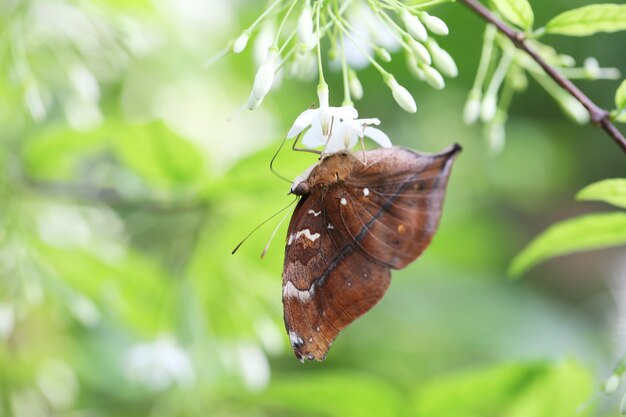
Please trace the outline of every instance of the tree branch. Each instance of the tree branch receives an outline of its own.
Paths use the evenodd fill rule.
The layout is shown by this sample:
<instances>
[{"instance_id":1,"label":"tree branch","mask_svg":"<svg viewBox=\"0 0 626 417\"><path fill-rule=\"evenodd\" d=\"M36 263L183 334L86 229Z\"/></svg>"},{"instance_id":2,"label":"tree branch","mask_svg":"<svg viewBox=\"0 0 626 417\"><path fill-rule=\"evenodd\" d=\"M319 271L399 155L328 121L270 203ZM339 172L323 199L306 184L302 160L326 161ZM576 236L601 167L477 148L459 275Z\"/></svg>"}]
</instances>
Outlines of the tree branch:
<instances>
[{"instance_id":1,"label":"tree branch","mask_svg":"<svg viewBox=\"0 0 626 417\"><path fill-rule=\"evenodd\" d=\"M525 33L516 31L495 16L484 6L476 0L462 0L460 1L489 23L493 25L508 38L512 41L515 46L525 52L535 61L540 65L547 74L586 108L589 113L591 121L594 125L604 130L625 153L626 151L626 139L620 131L615 127L610 118L610 113L597 105L570 81L551 66L535 51L525 42Z\"/></svg>"}]
</instances>

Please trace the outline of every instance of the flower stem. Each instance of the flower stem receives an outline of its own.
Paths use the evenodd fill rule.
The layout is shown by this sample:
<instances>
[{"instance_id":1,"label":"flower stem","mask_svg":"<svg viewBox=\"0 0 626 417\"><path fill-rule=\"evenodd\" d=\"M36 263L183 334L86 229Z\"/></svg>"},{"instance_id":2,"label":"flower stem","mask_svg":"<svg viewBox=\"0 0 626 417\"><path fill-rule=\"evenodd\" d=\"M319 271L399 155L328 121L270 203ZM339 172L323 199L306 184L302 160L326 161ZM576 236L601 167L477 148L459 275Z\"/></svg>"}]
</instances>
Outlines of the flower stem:
<instances>
[{"instance_id":1,"label":"flower stem","mask_svg":"<svg viewBox=\"0 0 626 417\"><path fill-rule=\"evenodd\" d=\"M316 4L316 24L317 46L317 58L319 78L318 89L327 89L328 87L324 77L322 61L321 50L321 34L320 29L321 9L323 1L319 0Z\"/></svg>"},{"instance_id":2,"label":"flower stem","mask_svg":"<svg viewBox=\"0 0 626 417\"><path fill-rule=\"evenodd\" d=\"M612 122L610 114L607 110L601 108L571 82L550 65L533 49L525 42L526 36L524 33L515 31L494 15L484 6L476 0L459 0L483 19L488 22L496 26L506 37L510 39L515 46L530 56L546 73L551 78L573 97L585 107L589 114L592 122L595 126L599 127L605 131L624 152L626 152L626 139L622 133L618 130Z\"/></svg>"},{"instance_id":3,"label":"flower stem","mask_svg":"<svg viewBox=\"0 0 626 417\"><path fill-rule=\"evenodd\" d=\"M283 17L282 21L281 22L276 33L274 44L276 47L278 44L279 38L281 34L283 28L289 16L293 10L294 6L301 0L293 0L291 4Z\"/></svg>"}]
</instances>

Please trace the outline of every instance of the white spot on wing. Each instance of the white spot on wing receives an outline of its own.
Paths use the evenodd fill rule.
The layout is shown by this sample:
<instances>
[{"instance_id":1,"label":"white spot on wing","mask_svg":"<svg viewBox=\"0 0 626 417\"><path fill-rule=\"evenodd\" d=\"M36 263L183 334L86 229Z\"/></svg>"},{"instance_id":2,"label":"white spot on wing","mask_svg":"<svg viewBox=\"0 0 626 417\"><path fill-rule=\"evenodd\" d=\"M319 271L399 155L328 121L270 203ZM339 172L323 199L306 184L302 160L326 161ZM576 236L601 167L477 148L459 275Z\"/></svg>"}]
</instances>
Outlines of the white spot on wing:
<instances>
[{"instance_id":1,"label":"white spot on wing","mask_svg":"<svg viewBox=\"0 0 626 417\"><path fill-rule=\"evenodd\" d=\"M369 189L368 188L364 188L363 191L364 196L368 196L370 193Z\"/></svg>"},{"instance_id":2,"label":"white spot on wing","mask_svg":"<svg viewBox=\"0 0 626 417\"><path fill-rule=\"evenodd\" d=\"M347 205L347 200L345 198L341 198L341 201L340 201L342 205Z\"/></svg>"},{"instance_id":3,"label":"white spot on wing","mask_svg":"<svg viewBox=\"0 0 626 417\"><path fill-rule=\"evenodd\" d=\"M289 331L289 337L292 347L299 345L302 345L304 342L300 335L297 333L293 331Z\"/></svg>"},{"instance_id":4,"label":"white spot on wing","mask_svg":"<svg viewBox=\"0 0 626 417\"><path fill-rule=\"evenodd\" d=\"M302 302L306 302L310 300L314 291L313 287L309 290L300 290L295 287L291 281L288 281L283 288L283 297L296 298Z\"/></svg>"},{"instance_id":5,"label":"white spot on wing","mask_svg":"<svg viewBox=\"0 0 626 417\"><path fill-rule=\"evenodd\" d=\"M319 238L320 237L320 233L316 233L312 234L308 228L297 232L294 237L294 240L297 240L300 236L304 236L308 239L313 242Z\"/></svg>"},{"instance_id":6,"label":"white spot on wing","mask_svg":"<svg viewBox=\"0 0 626 417\"><path fill-rule=\"evenodd\" d=\"M334 226L330 223L328 223L327 229L334 229Z\"/></svg>"},{"instance_id":7,"label":"white spot on wing","mask_svg":"<svg viewBox=\"0 0 626 417\"><path fill-rule=\"evenodd\" d=\"M321 211L317 212L314 211L314 210L310 210L309 209L308 214L312 214L316 217L320 215L321 213Z\"/></svg>"}]
</instances>

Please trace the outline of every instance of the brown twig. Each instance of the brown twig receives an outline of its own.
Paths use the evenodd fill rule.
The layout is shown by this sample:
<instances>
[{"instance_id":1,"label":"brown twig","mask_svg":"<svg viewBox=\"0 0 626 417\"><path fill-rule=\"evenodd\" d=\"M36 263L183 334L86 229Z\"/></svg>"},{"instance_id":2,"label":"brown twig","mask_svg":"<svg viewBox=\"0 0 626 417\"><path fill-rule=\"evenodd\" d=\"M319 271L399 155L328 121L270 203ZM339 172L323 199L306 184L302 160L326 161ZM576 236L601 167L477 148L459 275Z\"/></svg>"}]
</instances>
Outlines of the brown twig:
<instances>
[{"instance_id":1,"label":"brown twig","mask_svg":"<svg viewBox=\"0 0 626 417\"><path fill-rule=\"evenodd\" d=\"M568 79L551 66L535 51L531 48L525 40L526 36L523 32L519 32L506 25L503 21L494 16L488 9L476 0L462 0L460 1L489 23L493 25L508 38L512 41L515 46L525 52L535 61L540 65L547 74L586 108L589 113L591 121L594 125L604 130L625 153L626 151L626 139L622 133L615 127L610 118L610 113L597 105L586 95Z\"/></svg>"}]
</instances>

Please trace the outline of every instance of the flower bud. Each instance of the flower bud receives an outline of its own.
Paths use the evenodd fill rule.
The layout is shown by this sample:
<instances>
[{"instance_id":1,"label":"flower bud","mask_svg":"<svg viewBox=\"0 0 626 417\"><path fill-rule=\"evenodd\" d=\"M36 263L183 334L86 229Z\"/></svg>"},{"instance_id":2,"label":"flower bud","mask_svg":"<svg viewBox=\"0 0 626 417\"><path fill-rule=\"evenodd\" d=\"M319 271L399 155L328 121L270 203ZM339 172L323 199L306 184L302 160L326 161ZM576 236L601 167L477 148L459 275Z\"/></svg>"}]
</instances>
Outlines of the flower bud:
<instances>
[{"instance_id":1,"label":"flower bud","mask_svg":"<svg viewBox=\"0 0 626 417\"><path fill-rule=\"evenodd\" d=\"M561 65L561 66L568 67L572 67L576 64L575 60L572 56L564 54L557 55Z\"/></svg>"},{"instance_id":2,"label":"flower bud","mask_svg":"<svg viewBox=\"0 0 626 417\"><path fill-rule=\"evenodd\" d=\"M321 84L318 84L317 89L317 93L320 107L328 107L329 105L329 92L328 85L325 83Z\"/></svg>"},{"instance_id":3,"label":"flower bud","mask_svg":"<svg viewBox=\"0 0 626 417\"><path fill-rule=\"evenodd\" d=\"M348 77L349 87L351 94L356 100L360 100L363 96L363 87L354 70L349 70Z\"/></svg>"},{"instance_id":4,"label":"flower bud","mask_svg":"<svg viewBox=\"0 0 626 417\"><path fill-rule=\"evenodd\" d=\"M574 98L568 94L564 94L557 98L564 112L570 117L578 124L586 124L589 120L590 116L586 108L579 102Z\"/></svg>"},{"instance_id":5,"label":"flower bud","mask_svg":"<svg viewBox=\"0 0 626 417\"><path fill-rule=\"evenodd\" d=\"M270 48L266 62L260 66L256 74L252 90L255 98L261 101L270 90L274 81L275 72L274 67L274 63L277 53L274 48Z\"/></svg>"},{"instance_id":6,"label":"flower bud","mask_svg":"<svg viewBox=\"0 0 626 417\"><path fill-rule=\"evenodd\" d=\"M401 107L406 111L410 113L416 113L417 107L414 99L407 89L398 83L393 76L389 76L386 82L390 88L392 92L393 97L400 107Z\"/></svg>"},{"instance_id":7,"label":"flower bud","mask_svg":"<svg viewBox=\"0 0 626 417\"><path fill-rule=\"evenodd\" d=\"M501 112L499 112L488 127L487 134L487 139L490 153L494 155L500 154L504 148L506 135L504 122L505 118Z\"/></svg>"},{"instance_id":8,"label":"flower bud","mask_svg":"<svg viewBox=\"0 0 626 417\"><path fill-rule=\"evenodd\" d=\"M377 56L384 62L390 62L392 58L391 57L390 53L384 48L380 48L380 47L375 50Z\"/></svg>"},{"instance_id":9,"label":"flower bud","mask_svg":"<svg viewBox=\"0 0 626 417\"><path fill-rule=\"evenodd\" d=\"M413 54L407 54L407 64L410 74L422 81L425 79L423 72L419 67L419 64L416 58Z\"/></svg>"},{"instance_id":10,"label":"flower bud","mask_svg":"<svg viewBox=\"0 0 626 417\"><path fill-rule=\"evenodd\" d=\"M442 75L438 71L432 67L427 65L423 65L420 67L424 74L426 82L432 87L436 89L443 89L445 86L445 82Z\"/></svg>"},{"instance_id":11,"label":"flower bud","mask_svg":"<svg viewBox=\"0 0 626 417\"><path fill-rule=\"evenodd\" d=\"M233 51L236 55L237 54L241 53L245 48L248 42L249 38L249 32L246 30L236 39L233 45Z\"/></svg>"},{"instance_id":12,"label":"flower bud","mask_svg":"<svg viewBox=\"0 0 626 417\"><path fill-rule=\"evenodd\" d=\"M316 44L313 29L313 23L311 11L310 3L307 1L300 16L298 20L297 32L301 43L309 47Z\"/></svg>"},{"instance_id":13,"label":"flower bud","mask_svg":"<svg viewBox=\"0 0 626 417\"><path fill-rule=\"evenodd\" d=\"M481 104L480 97L481 95L479 91L472 91L469 95L468 99L465 104L463 112L463 120L465 124L469 125L473 124L477 121L480 116L481 110Z\"/></svg>"},{"instance_id":14,"label":"flower bud","mask_svg":"<svg viewBox=\"0 0 626 417\"><path fill-rule=\"evenodd\" d=\"M431 56L425 46L413 39L407 36L406 41L413 55L417 58L418 62L428 65L432 64Z\"/></svg>"},{"instance_id":15,"label":"flower bud","mask_svg":"<svg viewBox=\"0 0 626 417\"><path fill-rule=\"evenodd\" d=\"M603 390L605 394L613 394L619 388L620 382L620 378L617 374L612 374L606 381L603 387Z\"/></svg>"},{"instance_id":16,"label":"flower bud","mask_svg":"<svg viewBox=\"0 0 626 417\"><path fill-rule=\"evenodd\" d=\"M422 21L428 29L433 33L437 35L441 35L444 36L449 34L449 30L445 22L439 18L435 16L430 15L424 11L420 16Z\"/></svg>"},{"instance_id":17,"label":"flower bud","mask_svg":"<svg viewBox=\"0 0 626 417\"><path fill-rule=\"evenodd\" d=\"M264 99L256 99L253 92L251 92L249 97L248 99L247 106L249 110L254 110L259 107L263 100Z\"/></svg>"},{"instance_id":18,"label":"flower bud","mask_svg":"<svg viewBox=\"0 0 626 417\"><path fill-rule=\"evenodd\" d=\"M481 109L481 120L486 123L492 120L495 116L497 109L497 98L495 94L489 94L484 97L482 102Z\"/></svg>"},{"instance_id":19,"label":"flower bud","mask_svg":"<svg viewBox=\"0 0 626 417\"><path fill-rule=\"evenodd\" d=\"M585 74L588 79L595 79L599 78L600 72L600 67L598 62L594 57L589 57L585 59L584 64L584 68Z\"/></svg>"},{"instance_id":20,"label":"flower bud","mask_svg":"<svg viewBox=\"0 0 626 417\"><path fill-rule=\"evenodd\" d=\"M422 42L426 41L427 37L428 37L426 29L420 20L415 16L408 11L409 10L404 9L401 14L401 18L407 30L411 35L415 39Z\"/></svg>"},{"instance_id":21,"label":"flower bud","mask_svg":"<svg viewBox=\"0 0 626 417\"><path fill-rule=\"evenodd\" d=\"M429 49L434 65L444 74L450 77L456 77L458 74L458 69L454 60L450 54L439 46L432 38L428 44Z\"/></svg>"}]
</instances>

